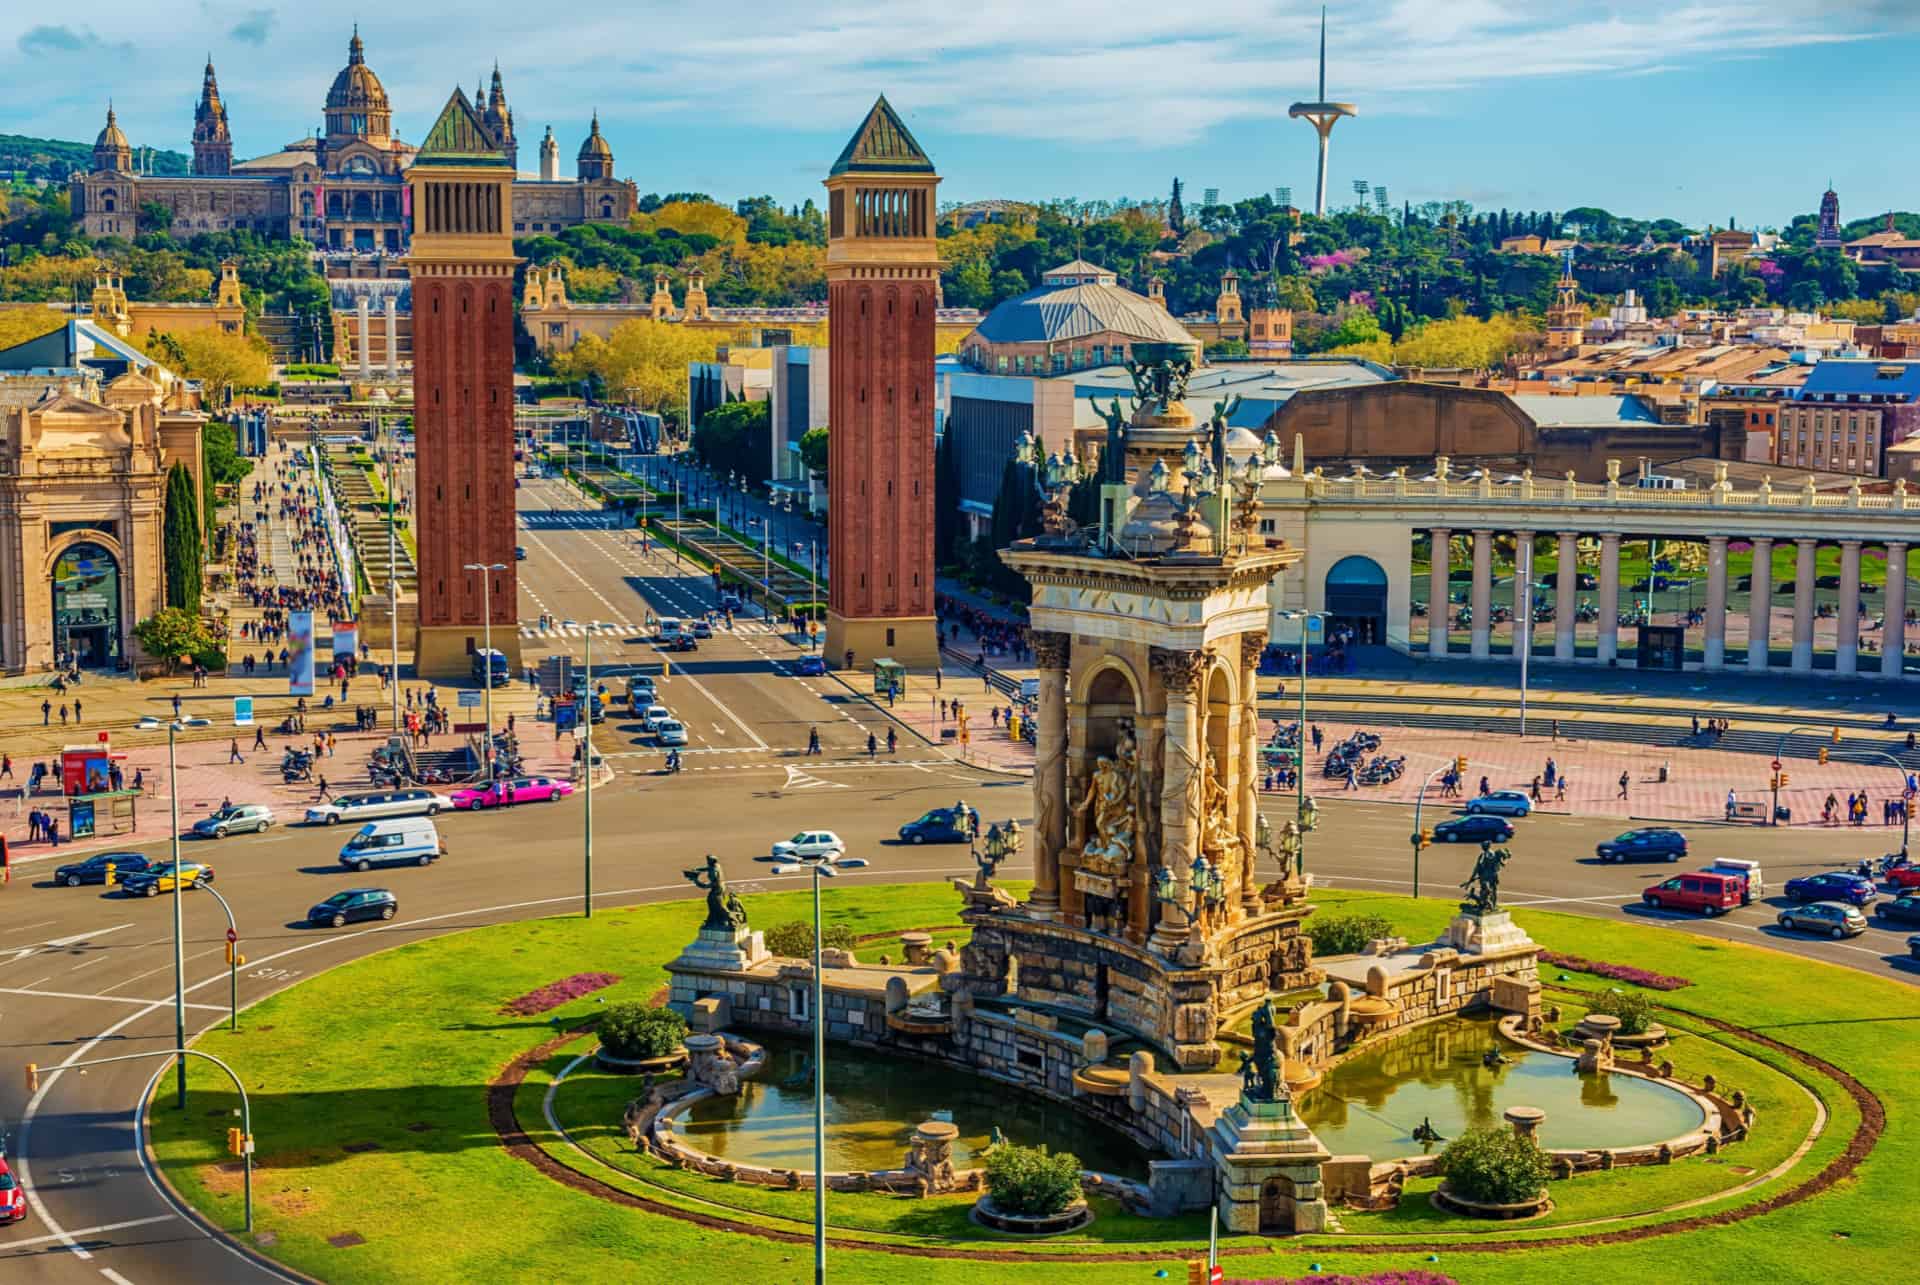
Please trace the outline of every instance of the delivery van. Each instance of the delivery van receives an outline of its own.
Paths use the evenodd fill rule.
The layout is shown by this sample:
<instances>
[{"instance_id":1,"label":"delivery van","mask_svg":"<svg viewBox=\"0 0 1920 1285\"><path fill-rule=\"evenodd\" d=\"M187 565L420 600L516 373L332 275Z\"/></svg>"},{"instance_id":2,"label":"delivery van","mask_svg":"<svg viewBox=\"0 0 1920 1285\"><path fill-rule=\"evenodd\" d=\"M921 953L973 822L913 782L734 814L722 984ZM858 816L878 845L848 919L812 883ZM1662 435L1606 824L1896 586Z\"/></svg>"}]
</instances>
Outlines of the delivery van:
<instances>
[{"instance_id":1,"label":"delivery van","mask_svg":"<svg viewBox=\"0 0 1920 1285\"><path fill-rule=\"evenodd\" d=\"M433 820L424 817L367 822L342 847L339 856L341 864L363 872L376 865L410 864L427 865L446 854L446 847Z\"/></svg>"}]
</instances>

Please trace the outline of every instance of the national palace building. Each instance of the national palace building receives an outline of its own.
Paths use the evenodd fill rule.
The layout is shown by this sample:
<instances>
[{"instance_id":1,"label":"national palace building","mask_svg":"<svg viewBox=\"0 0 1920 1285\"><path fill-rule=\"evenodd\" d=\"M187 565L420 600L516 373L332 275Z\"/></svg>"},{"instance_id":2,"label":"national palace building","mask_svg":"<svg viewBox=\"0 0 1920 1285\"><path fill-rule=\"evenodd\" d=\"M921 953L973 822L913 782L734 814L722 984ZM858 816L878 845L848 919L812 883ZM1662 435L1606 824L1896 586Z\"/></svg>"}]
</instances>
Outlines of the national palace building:
<instances>
[{"instance_id":1,"label":"national palace building","mask_svg":"<svg viewBox=\"0 0 1920 1285\"><path fill-rule=\"evenodd\" d=\"M71 179L72 211L88 235L133 237L142 207L155 204L172 209L174 236L241 229L267 236L305 239L328 253L395 254L405 252L410 215L404 174L418 149L395 134L388 94L366 60L357 27L349 44L349 57L325 97L323 130L264 156L235 161L228 114L209 60L194 120L192 174L183 178L138 174L132 149L111 108L94 146L90 170ZM536 235L591 221L624 222L636 211L635 185L614 176L614 156L596 117L579 150L575 177L560 178L558 145L549 129L539 145L539 176L520 175L513 184L513 232ZM495 146L517 165L518 145L515 123L497 66L489 89L477 92L473 103Z\"/></svg>"}]
</instances>

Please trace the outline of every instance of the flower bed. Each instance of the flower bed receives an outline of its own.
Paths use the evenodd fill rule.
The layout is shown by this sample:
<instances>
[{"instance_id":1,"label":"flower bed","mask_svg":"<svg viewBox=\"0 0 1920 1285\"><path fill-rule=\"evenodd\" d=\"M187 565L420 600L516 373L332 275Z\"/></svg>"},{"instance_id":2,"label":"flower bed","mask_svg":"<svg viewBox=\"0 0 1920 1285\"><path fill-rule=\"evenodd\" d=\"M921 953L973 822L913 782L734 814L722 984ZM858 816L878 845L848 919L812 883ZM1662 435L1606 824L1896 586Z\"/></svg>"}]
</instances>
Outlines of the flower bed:
<instances>
[{"instance_id":1,"label":"flower bed","mask_svg":"<svg viewBox=\"0 0 1920 1285\"><path fill-rule=\"evenodd\" d=\"M1543 949L1538 956L1541 963L1638 985L1654 990L1671 991L1691 986L1692 980L1653 972L1634 967L1593 960Z\"/></svg>"},{"instance_id":2,"label":"flower bed","mask_svg":"<svg viewBox=\"0 0 1920 1285\"><path fill-rule=\"evenodd\" d=\"M1458 1285L1454 1278L1425 1270L1390 1271L1357 1276L1341 1274L1328 1275L1316 1274L1298 1278L1271 1277L1255 1279L1229 1278L1227 1285Z\"/></svg>"},{"instance_id":3,"label":"flower bed","mask_svg":"<svg viewBox=\"0 0 1920 1285\"><path fill-rule=\"evenodd\" d=\"M618 975L597 972L576 974L522 995L502 1006L501 1012L521 1016L532 1016L552 1010L569 1001L616 984L621 980Z\"/></svg>"}]
</instances>

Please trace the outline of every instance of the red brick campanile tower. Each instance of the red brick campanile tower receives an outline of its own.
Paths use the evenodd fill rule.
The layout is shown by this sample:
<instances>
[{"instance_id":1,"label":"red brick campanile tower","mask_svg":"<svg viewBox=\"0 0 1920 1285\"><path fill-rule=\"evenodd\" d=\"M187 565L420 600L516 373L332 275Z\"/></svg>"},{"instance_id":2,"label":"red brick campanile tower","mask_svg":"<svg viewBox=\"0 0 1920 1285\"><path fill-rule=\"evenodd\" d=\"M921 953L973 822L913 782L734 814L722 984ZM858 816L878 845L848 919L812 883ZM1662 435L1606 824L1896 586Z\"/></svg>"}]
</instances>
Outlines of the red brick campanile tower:
<instances>
[{"instance_id":1,"label":"red brick campanile tower","mask_svg":"<svg viewBox=\"0 0 1920 1285\"><path fill-rule=\"evenodd\" d=\"M930 668L939 661L934 608L934 343L940 265L935 240L935 190L939 181L931 162L883 96L843 151L824 182L829 194L830 576L826 655L837 666L851 650L857 667L886 656L912 667Z\"/></svg>"},{"instance_id":2,"label":"red brick campanile tower","mask_svg":"<svg viewBox=\"0 0 1920 1285\"><path fill-rule=\"evenodd\" d=\"M415 639L416 672L423 677L455 677L470 674L471 653L485 645L484 603L491 601L492 645L519 669L513 461L513 254L511 224L512 167L462 92L457 88L420 148L407 175L414 222L408 266L412 282L418 567L418 620ZM463 569L469 563L500 564L483 593L481 573Z\"/></svg>"}]
</instances>

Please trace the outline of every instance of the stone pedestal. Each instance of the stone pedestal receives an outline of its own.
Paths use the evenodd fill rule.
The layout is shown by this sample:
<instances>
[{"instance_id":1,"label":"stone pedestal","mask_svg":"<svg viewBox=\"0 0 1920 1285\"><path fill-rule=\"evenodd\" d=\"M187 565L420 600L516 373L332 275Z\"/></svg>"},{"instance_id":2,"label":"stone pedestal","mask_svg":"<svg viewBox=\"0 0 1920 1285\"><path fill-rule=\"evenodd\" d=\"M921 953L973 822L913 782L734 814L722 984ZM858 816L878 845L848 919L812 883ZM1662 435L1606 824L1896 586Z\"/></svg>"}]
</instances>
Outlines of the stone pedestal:
<instances>
[{"instance_id":1,"label":"stone pedestal","mask_svg":"<svg viewBox=\"0 0 1920 1285\"><path fill-rule=\"evenodd\" d=\"M689 1056L687 1078L719 1095L730 1096L739 1092L739 1068L722 1038L716 1034L697 1033L684 1036L683 1044Z\"/></svg>"},{"instance_id":2,"label":"stone pedestal","mask_svg":"<svg viewBox=\"0 0 1920 1285\"><path fill-rule=\"evenodd\" d=\"M1286 1101L1254 1102L1244 1096L1217 1119L1211 1131L1218 1180L1216 1202L1224 1229L1233 1233L1286 1234L1321 1232L1328 1228L1328 1208L1322 1185L1321 1166L1331 1155Z\"/></svg>"},{"instance_id":3,"label":"stone pedestal","mask_svg":"<svg viewBox=\"0 0 1920 1285\"><path fill-rule=\"evenodd\" d=\"M1483 955L1532 946L1533 942L1523 929L1513 923L1507 911L1497 910L1480 914L1464 912L1452 920L1443 939L1444 943L1464 955Z\"/></svg>"},{"instance_id":4,"label":"stone pedestal","mask_svg":"<svg viewBox=\"0 0 1920 1285\"><path fill-rule=\"evenodd\" d=\"M694 939L669 968L743 971L769 958L762 932L745 929L718 929L702 928Z\"/></svg>"}]
</instances>

